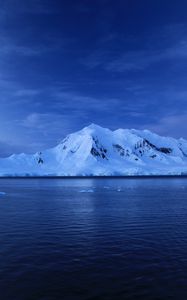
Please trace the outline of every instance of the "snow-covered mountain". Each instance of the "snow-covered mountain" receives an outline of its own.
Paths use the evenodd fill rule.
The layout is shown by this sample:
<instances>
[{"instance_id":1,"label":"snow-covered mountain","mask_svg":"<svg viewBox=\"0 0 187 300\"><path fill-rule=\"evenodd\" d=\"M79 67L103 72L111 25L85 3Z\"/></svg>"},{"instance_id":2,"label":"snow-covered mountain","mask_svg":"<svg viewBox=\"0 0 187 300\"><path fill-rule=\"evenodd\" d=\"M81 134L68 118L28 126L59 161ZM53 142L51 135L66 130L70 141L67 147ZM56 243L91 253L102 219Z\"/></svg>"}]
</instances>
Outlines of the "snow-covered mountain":
<instances>
[{"instance_id":1,"label":"snow-covered mountain","mask_svg":"<svg viewBox=\"0 0 187 300\"><path fill-rule=\"evenodd\" d=\"M106 175L177 175L187 174L187 141L183 139L176 139L168 137L162 137L147 130L142 131L133 129L120 129L113 131L94 124L89 125L91 126L86 127L79 131L69 135L58 145L51 149L31 155L29 154L14 154L7 158L0 158L0 176L84 176L93 175L97 176Z\"/></svg>"}]
</instances>

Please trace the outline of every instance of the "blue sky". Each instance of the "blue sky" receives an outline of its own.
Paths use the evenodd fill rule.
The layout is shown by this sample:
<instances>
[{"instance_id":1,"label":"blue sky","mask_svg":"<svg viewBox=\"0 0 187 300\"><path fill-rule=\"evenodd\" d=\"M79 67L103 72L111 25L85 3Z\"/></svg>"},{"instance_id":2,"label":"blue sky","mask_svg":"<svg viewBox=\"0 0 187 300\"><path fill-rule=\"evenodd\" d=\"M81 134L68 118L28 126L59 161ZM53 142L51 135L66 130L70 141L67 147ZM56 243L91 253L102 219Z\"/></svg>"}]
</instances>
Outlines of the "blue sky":
<instances>
[{"instance_id":1,"label":"blue sky","mask_svg":"<svg viewBox=\"0 0 187 300\"><path fill-rule=\"evenodd\" d=\"M187 116L187 2L182 0L151 0L44 0L0 0L0 135L0 155L4 156L14 152L33 152L54 146L67 134L80 129L90 123L95 123L112 129L125 128L149 129L164 135L187 138L186 124Z\"/></svg>"}]
</instances>

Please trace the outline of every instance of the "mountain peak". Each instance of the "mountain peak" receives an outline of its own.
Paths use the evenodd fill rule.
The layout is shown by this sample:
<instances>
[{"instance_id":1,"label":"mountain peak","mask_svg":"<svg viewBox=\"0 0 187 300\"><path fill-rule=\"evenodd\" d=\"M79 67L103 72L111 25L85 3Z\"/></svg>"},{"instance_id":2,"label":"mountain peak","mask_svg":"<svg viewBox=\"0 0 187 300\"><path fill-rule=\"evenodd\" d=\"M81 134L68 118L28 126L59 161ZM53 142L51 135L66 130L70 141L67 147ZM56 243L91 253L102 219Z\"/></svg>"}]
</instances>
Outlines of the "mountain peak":
<instances>
[{"instance_id":1,"label":"mountain peak","mask_svg":"<svg viewBox=\"0 0 187 300\"><path fill-rule=\"evenodd\" d=\"M96 130L98 130L107 129L97 124L93 123L90 124L87 126L83 128L85 129L86 128Z\"/></svg>"},{"instance_id":2,"label":"mountain peak","mask_svg":"<svg viewBox=\"0 0 187 300\"><path fill-rule=\"evenodd\" d=\"M0 176L52 176L65 176L106 175L164 175L187 174L187 141L181 139L179 140L167 137L162 137L147 130L124 129L120 129L113 131L93 123L76 132L69 135L58 145L54 148L31 155L24 154L14 155L8 158L0 159Z\"/></svg>"},{"instance_id":3,"label":"mountain peak","mask_svg":"<svg viewBox=\"0 0 187 300\"><path fill-rule=\"evenodd\" d=\"M94 132L99 134L100 133L102 134L103 132L103 134L107 132L112 132L107 128L101 127L100 125L93 123L91 123L91 124L85 127L81 130L80 131L92 133Z\"/></svg>"},{"instance_id":4,"label":"mountain peak","mask_svg":"<svg viewBox=\"0 0 187 300\"><path fill-rule=\"evenodd\" d=\"M104 128L99 125L95 123L91 123L86 127L90 128L94 128L92 129L99 128Z\"/></svg>"}]
</instances>

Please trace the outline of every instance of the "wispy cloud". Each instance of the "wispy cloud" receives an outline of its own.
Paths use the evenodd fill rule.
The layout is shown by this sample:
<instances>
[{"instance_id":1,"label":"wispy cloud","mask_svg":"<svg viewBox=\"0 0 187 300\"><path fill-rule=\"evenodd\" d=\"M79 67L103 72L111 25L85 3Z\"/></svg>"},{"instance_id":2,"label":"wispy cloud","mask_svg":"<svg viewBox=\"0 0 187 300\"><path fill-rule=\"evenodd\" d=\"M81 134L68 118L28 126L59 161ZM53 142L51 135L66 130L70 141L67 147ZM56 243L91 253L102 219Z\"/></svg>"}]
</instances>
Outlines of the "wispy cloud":
<instances>
[{"instance_id":1,"label":"wispy cloud","mask_svg":"<svg viewBox=\"0 0 187 300\"><path fill-rule=\"evenodd\" d=\"M72 92L56 91L52 94L55 99L56 99L55 104L62 108L66 109L71 108L73 112L73 110L78 110L85 111L83 110L90 111L100 111L105 112L111 109L111 106L115 106L120 104L120 99L116 98L109 98L109 97L104 99L99 97L94 97L82 95L78 94L80 93Z\"/></svg>"},{"instance_id":2,"label":"wispy cloud","mask_svg":"<svg viewBox=\"0 0 187 300\"><path fill-rule=\"evenodd\" d=\"M48 113L38 113L34 112L36 113L32 113L28 115L27 115L25 119L21 120L21 125L22 125L28 128L32 128L38 131L45 130L50 126L52 125L51 122L52 121L54 127L54 119L56 122L57 118L58 120L57 115L53 115Z\"/></svg>"},{"instance_id":3,"label":"wispy cloud","mask_svg":"<svg viewBox=\"0 0 187 300\"><path fill-rule=\"evenodd\" d=\"M155 64L165 61L182 61L187 59L187 34L186 30L182 24L177 24L174 26L165 26L162 30L159 35L156 33L151 36L147 37L144 44L139 44L137 49L134 49L134 37L124 39L124 37L121 37L121 43L118 37L114 34L104 36L99 45L97 49L96 49L81 62L86 66L91 69L98 68L108 71L122 73L120 72L137 71L141 71ZM121 45L119 53L117 48L113 47L104 47L103 42L105 45L106 41L110 41L111 38L114 46L116 42ZM124 42L128 40L128 50L127 51ZM164 43L158 42L159 38ZM132 50L129 49L132 45ZM123 48L123 43L124 45L124 51ZM115 41L113 40L118 39Z\"/></svg>"},{"instance_id":4,"label":"wispy cloud","mask_svg":"<svg viewBox=\"0 0 187 300\"><path fill-rule=\"evenodd\" d=\"M56 7L53 5L52 5L51 1L47 0L44 1L40 0L29 0L25 1L19 0L5 0L1 8L4 13L15 14L21 14L25 13L34 14L49 14L58 13L58 10L54 8Z\"/></svg>"},{"instance_id":5,"label":"wispy cloud","mask_svg":"<svg viewBox=\"0 0 187 300\"><path fill-rule=\"evenodd\" d=\"M61 44L57 44L53 42L52 41L47 44L45 43L43 43L35 45L28 45L26 42L22 41L16 40L16 38L12 38L9 36L1 36L0 39L1 48L0 49L0 55L3 56L7 55L11 55L14 57L16 56L14 55L27 56L38 56L43 54L48 53L57 49L59 48Z\"/></svg>"},{"instance_id":6,"label":"wispy cloud","mask_svg":"<svg viewBox=\"0 0 187 300\"><path fill-rule=\"evenodd\" d=\"M77 124L79 120L79 116L77 115L72 115L71 118L68 114L64 113L41 113L35 112L28 114L24 119L18 120L17 119L17 123L22 127L25 127L29 132L32 137L33 133L36 137L35 141L40 141L41 139L46 146L44 147L50 147L46 145L51 145L55 146L56 144L57 143L69 133L70 133L74 130L76 130L76 124Z\"/></svg>"},{"instance_id":7,"label":"wispy cloud","mask_svg":"<svg viewBox=\"0 0 187 300\"><path fill-rule=\"evenodd\" d=\"M27 88L20 84L15 81L11 80L12 79L0 77L0 92L1 104L11 105L15 106L20 104L28 103L32 101L34 99L36 100L39 95L43 93L44 90L40 88Z\"/></svg>"},{"instance_id":8,"label":"wispy cloud","mask_svg":"<svg viewBox=\"0 0 187 300\"><path fill-rule=\"evenodd\" d=\"M172 136L177 138L181 138L182 137L186 138L186 127L183 125L186 124L187 118L187 111L182 112L184 113L178 114L173 114L167 115L159 119L153 123L148 124L144 124L143 127L144 129L147 128L153 131L153 132L157 132L159 134L168 136Z\"/></svg>"},{"instance_id":9,"label":"wispy cloud","mask_svg":"<svg viewBox=\"0 0 187 300\"><path fill-rule=\"evenodd\" d=\"M19 146L15 144L10 142L11 141L7 142L3 141L0 140L0 157L6 157L10 155L14 152L21 152L22 150L20 146L19 148Z\"/></svg>"},{"instance_id":10,"label":"wispy cloud","mask_svg":"<svg viewBox=\"0 0 187 300\"><path fill-rule=\"evenodd\" d=\"M14 96L19 97L27 97L39 95L41 91L40 89L18 89L14 92Z\"/></svg>"},{"instance_id":11,"label":"wispy cloud","mask_svg":"<svg viewBox=\"0 0 187 300\"><path fill-rule=\"evenodd\" d=\"M117 58L111 58L115 55L112 53L98 52L86 58L84 64L90 68L100 67L108 71L119 72L139 70L142 70L152 65L165 60L172 60L187 59L187 40L182 40L176 45L160 50L140 50L130 51L125 53Z\"/></svg>"}]
</instances>

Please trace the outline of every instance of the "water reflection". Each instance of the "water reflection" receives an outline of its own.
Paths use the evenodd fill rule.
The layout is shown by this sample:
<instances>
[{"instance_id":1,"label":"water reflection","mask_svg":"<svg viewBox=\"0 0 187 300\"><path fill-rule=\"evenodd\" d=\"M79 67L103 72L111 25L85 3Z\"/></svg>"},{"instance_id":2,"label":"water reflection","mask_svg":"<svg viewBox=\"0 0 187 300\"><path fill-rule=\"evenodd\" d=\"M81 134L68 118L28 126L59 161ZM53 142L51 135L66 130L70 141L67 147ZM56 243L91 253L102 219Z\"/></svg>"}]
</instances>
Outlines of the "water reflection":
<instances>
[{"instance_id":1,"label":"water reflection","mask_svg":"<svg viewBox=\"0 0 187 300\"><path fill-rule=\"evenodd\" d=\"M6 193L0 200L0 288L2 300L6 300L76 299L100 299L104 300L117 299L187 299L186 276L187 262L187 178L160 179L94 179L24 179L0 180L0 190Z\"/></svg>"}]
</instances>

